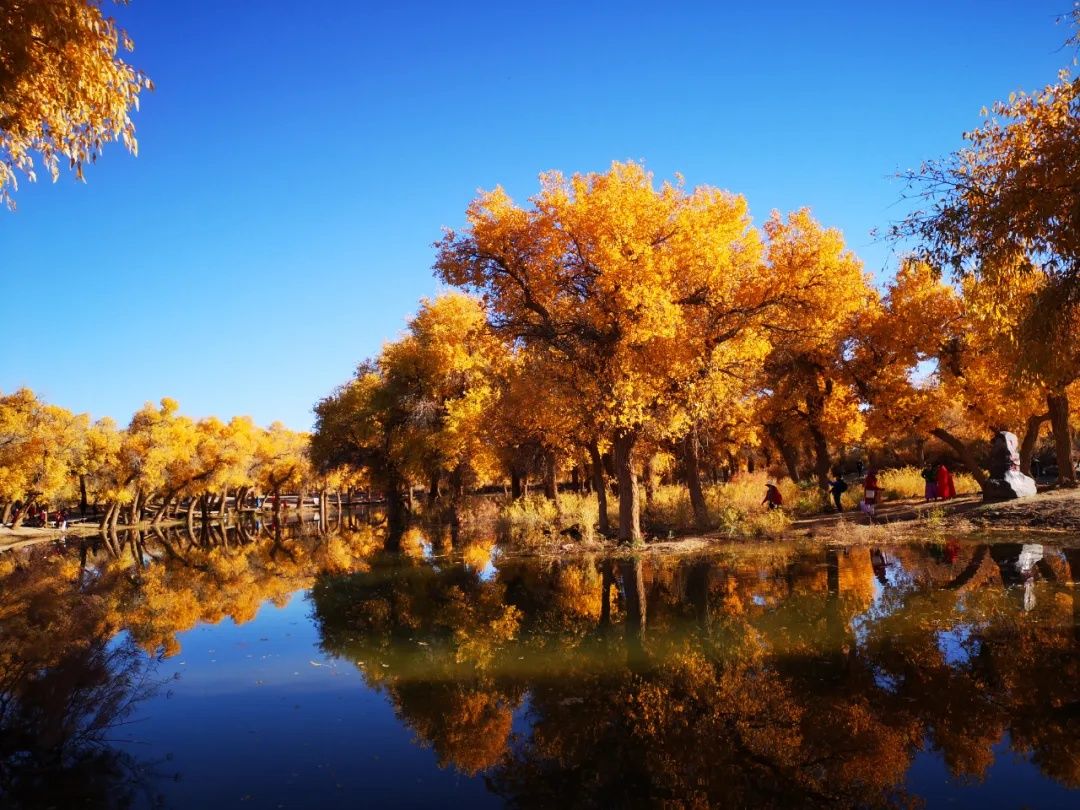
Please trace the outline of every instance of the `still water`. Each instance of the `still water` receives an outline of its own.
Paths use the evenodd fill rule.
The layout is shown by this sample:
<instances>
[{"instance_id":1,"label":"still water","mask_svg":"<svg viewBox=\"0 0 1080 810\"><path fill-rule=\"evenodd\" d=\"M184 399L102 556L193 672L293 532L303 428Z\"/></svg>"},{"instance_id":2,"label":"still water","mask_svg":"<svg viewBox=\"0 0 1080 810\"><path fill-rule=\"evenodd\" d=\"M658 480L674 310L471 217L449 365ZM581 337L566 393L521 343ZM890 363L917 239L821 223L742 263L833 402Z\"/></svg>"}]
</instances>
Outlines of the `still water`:
<instances>
[{"instance_id":1,"label":"still water","mask_svg":"<svg viewBox=\"0 0 1080 810\"><path fill-rule=\"evenodd\" d=\"M413 534L403 555L387 556L374 532L346 529L313 536L234 530L193 539L173 530L0 555L0 805L15 807L131 806L273 808L368 806L1076 807L1080 805L1080 596L1080 551L1060 544L950 542L871 548L747 546L737 554L565 560L515 558L484 542L434 545Z\"/></svg>"}]
</instances>

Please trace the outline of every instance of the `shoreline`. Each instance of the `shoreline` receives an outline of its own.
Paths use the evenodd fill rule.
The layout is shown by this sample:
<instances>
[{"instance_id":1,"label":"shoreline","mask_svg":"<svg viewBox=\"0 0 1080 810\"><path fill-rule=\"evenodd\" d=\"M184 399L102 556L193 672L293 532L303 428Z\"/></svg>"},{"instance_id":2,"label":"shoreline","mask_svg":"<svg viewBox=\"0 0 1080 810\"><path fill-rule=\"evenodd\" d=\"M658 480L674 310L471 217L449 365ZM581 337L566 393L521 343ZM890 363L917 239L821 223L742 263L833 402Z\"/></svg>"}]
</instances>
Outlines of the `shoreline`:
<instances>
[{"instance_id":1,"label":"shoreline","mask_svg":"<svg viewBox=\"0 0 1080 810\"><path fill-rule=\"evenodd\" d=\"M695 533L668 539L656 539L633 549L610 541L550 543L533 546L503 546L503 553L510 556L572 557L587 553L632 554L683 554L748 549L753 547L816 542L831 545L853 545L911 541L927 537L957 539L968 537L990 538L1001 532L1017 532L1059 540L1074 534L1080 545L1080 490L1054 489L1023 499L985 503L980 496L961 496L946 502L926 502L916 498L890 501L881 505L873 522L861 512L827 513L805 517L796 517L782 534L771 536L709 532ZM95 524L86 523L73 525L65 531L51 528L0 527L0 552L12 551L48 542L98 536L104 532ZM117 526L117 532L154 530L186 525L184 520L169 520L155 525L148 521L130 526Z\"/></svg>"}]
</instances>

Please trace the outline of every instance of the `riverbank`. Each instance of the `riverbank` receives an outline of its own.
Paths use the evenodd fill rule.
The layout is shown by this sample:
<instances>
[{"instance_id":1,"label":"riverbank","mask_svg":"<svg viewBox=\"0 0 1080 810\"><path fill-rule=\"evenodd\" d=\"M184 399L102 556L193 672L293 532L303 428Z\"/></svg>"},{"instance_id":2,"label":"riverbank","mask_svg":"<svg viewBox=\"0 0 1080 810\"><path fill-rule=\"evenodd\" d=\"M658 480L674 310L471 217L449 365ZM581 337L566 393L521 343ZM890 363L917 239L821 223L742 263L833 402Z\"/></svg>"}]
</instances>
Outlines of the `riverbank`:
<instances>
[{"instance_id":1,"label":"riverbank","mask_svg":"<svg viewBox=\"0 0 1080 810\"><path fill-rule=\"evenodd\" d=\"M685 554L764 543L813 541L849 545L919 539L930 535L954 538L1005 531L1052 535L1080 534L1080 490L1048 490L1030 498L986 504L976 495L961 496L946 502L927 502L914 498L893 500L880 505L873 521L860 512L831 513L795 518L779 533L770 535L715 532L649 540L640 550L662 554ZM55 540L95 536L101 532L95 523L74 524L62 532L54 528L0 527L0 552ZM530 548L507 547L507 552L528 556L575 556L582 553L618 550L619 546L612 541L598 539L586 541L557 536ZM151 524L146 522L132 527L117 527L121 530L151 530ZM175 521L159 524L158 529L181 524Z\"/></svg>"}]
</instances>

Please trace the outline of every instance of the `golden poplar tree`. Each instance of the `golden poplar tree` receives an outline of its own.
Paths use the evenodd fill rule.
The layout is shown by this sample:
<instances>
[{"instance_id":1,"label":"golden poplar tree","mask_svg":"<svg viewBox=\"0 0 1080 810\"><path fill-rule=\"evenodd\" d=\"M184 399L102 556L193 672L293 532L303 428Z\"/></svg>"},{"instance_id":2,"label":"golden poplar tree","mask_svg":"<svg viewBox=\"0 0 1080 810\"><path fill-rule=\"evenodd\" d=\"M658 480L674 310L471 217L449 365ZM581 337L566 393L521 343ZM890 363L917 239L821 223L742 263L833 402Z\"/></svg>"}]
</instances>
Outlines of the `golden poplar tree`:
<instances>
[{"instance_id":1,"label":"golden poplar tree","mask_svg":"<svg viewBox=\"0 0 1080 810\"><path fill-rule=\"evenodd\" d=\"M494 327L510 340L546 347L591 380L597 395L578 404L583 411L588 409L610 438L619 486L619 540L630 544L641 537L634 451L646 428L669 420L673 408L680 407L694 386L716 367L758 350L766 316L791 293L784 281L767 274L761 261L762 247L742 197L705 186L688 192L680 182L655 186L652 176L637 163L614 163L608 172L565 177L557 172L542 175L540 191L526 209L515 204L501 188L483 194L469 206L467 230L447 233L437 246L436 272L443 280L484 294Z\"/></svg>"},{"instance_id":2,"label":"golden poplar tree","mask_svg":"<svg viewBox=\"0 0 1080 810\"><path fill-rule=\"evenodd\" d=\"M13 206L18 173L36 180L34 153L55 181L64 162L82 179L85 164L94 162L107 142L119 140L134 154L137 148L131 111L137 108L140 92L153 87L147 76L124 61L119 54L133 49L132 41L113 19L104 15L100 0L0 0L0 202Z\"/></svg>"}]
</instances>

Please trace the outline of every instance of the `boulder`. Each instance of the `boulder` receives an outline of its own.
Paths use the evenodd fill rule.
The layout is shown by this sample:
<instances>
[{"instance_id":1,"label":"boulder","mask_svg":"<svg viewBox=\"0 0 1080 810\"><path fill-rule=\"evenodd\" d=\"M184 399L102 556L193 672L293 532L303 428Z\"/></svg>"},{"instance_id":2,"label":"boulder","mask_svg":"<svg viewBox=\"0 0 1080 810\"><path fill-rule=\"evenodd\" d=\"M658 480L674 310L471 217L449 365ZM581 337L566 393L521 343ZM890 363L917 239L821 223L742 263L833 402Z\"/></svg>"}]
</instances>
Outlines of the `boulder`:
<instances>
[{"instance_id":1,"label":"boulder","mask_svg":"<svg viewBox=\"0 0 1080 810\"><path fill-rule=\"evenodd\" d=\"M992 443L989 462L990 478L983 489L984 501L994 501L1009 500L1037 494L1037 488L1034 480L1020 471L1019 466L1018 441L1014 433L1002 431L995 435Z\"/></svg>"}]
</instances>

